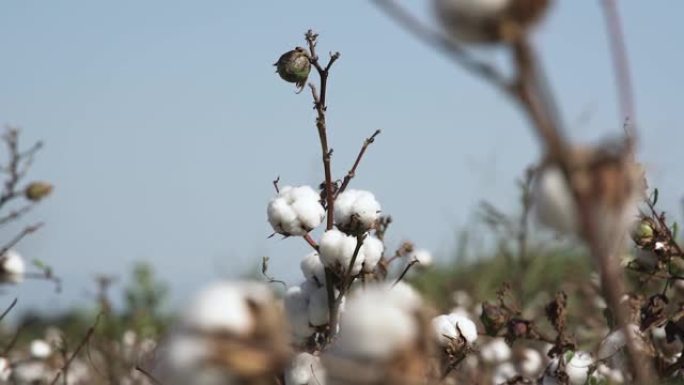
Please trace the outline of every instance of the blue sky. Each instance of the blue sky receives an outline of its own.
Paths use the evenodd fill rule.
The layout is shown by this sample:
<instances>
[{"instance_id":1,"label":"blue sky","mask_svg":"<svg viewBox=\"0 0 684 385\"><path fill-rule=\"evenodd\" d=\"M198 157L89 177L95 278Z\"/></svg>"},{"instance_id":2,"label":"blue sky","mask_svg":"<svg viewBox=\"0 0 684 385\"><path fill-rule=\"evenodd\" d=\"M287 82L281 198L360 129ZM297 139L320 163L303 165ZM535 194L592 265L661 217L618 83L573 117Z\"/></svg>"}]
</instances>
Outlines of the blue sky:
<instances>
[{"instance_id":1,"label":"blue sky","mask_svg":"<svg viewBox=\"0 0 684 385\"><path fill-rule=\"evenodd\" d=\"M331 73L328 116L337 178L347 171L363 139L379 127L384 132L370 151L352 185L373 191L395 220L391 230L390 247L407 238L447 259L454 248L456 230L472 221L474 208L481 199L512 210L517 199L514 181L540 153L522 115L485 84L469 76L398 28L367 1L152 1L125 0L115 2L14 0L0 4L0 122L23 127L25 141L41 139L46 142L31 175L54 182L56 193L25 221L43 219L47 226L18 248L25 256L49 262L65 280L65 292L56 296L44 282L28 282L17 288L4 289L6 299L19 295L21 311L35 305L52 311L91 299L93 273L106 273L124 277L134 261L149 261L172 287L176 304L209 280L237 276L256 266L262 255L271 256L271 273L296 283L300 257L309 250L301 240L266 239L271 231L265 219L265 206L272 193L271 180L279 174L284 184L317 184L323 177L309 94L294 95L294 87L279 80L271 66L281 53L301 43L304 31L310 27L321 33L319 51L340 50L343 56ZM642 1L620 1L634 78L641 137L640 152L665 207L679 213L684 181L679 152L684 139L681 103L684 61L677 37L682 36L684 3L670 2L667 9ZM561 1L535 35L573 139L594 140L620 129L610 59L598 1ZM411 8L429 20L427 2L412 2ZM15 229L3 229L1 236L7 239Z\"/></svg>"}]
</instances>

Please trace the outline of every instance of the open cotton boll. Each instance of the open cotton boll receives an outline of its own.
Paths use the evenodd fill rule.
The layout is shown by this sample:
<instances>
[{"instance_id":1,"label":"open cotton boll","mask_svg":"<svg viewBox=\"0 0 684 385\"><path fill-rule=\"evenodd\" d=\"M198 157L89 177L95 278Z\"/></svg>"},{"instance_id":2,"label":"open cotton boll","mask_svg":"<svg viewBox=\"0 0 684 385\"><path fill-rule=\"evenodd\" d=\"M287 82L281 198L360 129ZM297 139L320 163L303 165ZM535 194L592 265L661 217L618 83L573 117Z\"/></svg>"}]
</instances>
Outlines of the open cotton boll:
<instances>
[{"instance_id":1,"label":"open cotton boll","mask_svg":"<svg viewBox=\"0 0 684 385\"><path fill-rule=\"evenodd\" d=\"M348 268L351 263L357 244L357 237L349 236L336 229L333 229L325 232L321 238L319 246L320 259L324 265L340 273L346 274ZM361 249L359 252L352 268L352 274L357 274L360 272L364 262L364 256Z\"/></svg>"},{"instance_id":2,"label":"open cotton boll","mask_svg":"<svg viewBox=\"0 0 684 385\"><path fill-rule=\"evenodd\" d=\"M303 274L307 280L315 283L319 286L324 285L326 281L325 278L325 269L323 264L318 253L316 252L312 252L304 257L300 264L300 268Z\"/></svg>"},{"instance_id":3,"label":"open cotton boll","mask_svg":"<svg viewBox=\"0 0 684 385\"><path fill-rule=\"evenodd\" d=\"M285 385L325 385L325 370L320 361L319 357L313 355L305 352L296 355L288 367L285 372Z\"/></svg>"},{"instance_id":4,"label":"open cotton boll","mask_svg":"<svg viewBox=\"0 0 684 385\"><path fill-rule=\"evenodd\" d=\"M609 359L613 357L626 346L627 342L625 334L622 330L616 330L608 335L600 344L598 354L598 359L601 360ZM628 329L631 335L634 339L639 350L645 350L644 341L644 337L640 330L639 326L635 324L629 324Z\"/></svg>"},{"instance_id":5,"label":"open cotton boll","mask_svg":"<svg viewBox=\"0 0 684 385\"><path fill-rule=\"evenodd\" d=\"M32 341L30 345L30 353L33 358L40 359L44 359L50 356L52 352L52 348L48 343L43 340L36 339Z\"/></svg>"},{"instance_id":6,"label":"open cotton boll","mask_svg":"<svg viewBox=\"0 0 684 385\"><path fill-rule=\"evenodd\" d=\"M23 279L25 271L25 263L21 255L14 250L8 250L0 258L0 283L20 283Z\"/></svg>"},{"instance_id":7,"label":"open cotton boll","mask_svg":"<svg viewBox=\"0 0 684 385\"><path fill-rule=\"evenodd\" d=\"M422 249L418 249L413 252L409 257L409 261L418 261L418 267L428 267L432 265L433 259L432 255L429 251Z\"/></svg>"},{"instance_id":8,"label":"open cotton boll","mask_svg":"<svg viewBox=\"0 0 684 385\"><path fill-rule=\"evenodd\" d=\"M384 245L381 240L374 236L368 236L364 241L362 246L363 258L363 268L364 272L372 272L375 268L377 264L380 260L383 254L384 250Z\"/></svg>"},{"instance_id":9,"label":"open cotton boll","mask_svg":"<svg viewBox=\"0 0 684 385\"><path fill-rule=\"evenodd\" d=\"M345 310L341 318L340 334L333 347L335 354L351 358L381 360L388 359L395 353L404 348L411 346L418 334L419 325L415 315L415 311L409 311L406 304L402 304L403 295L406 291L395 292L387 285L370 286L363 290L356 292L347 302Z\"/></svg>"},{"instance_id":10,"label":"open cotton boll","mask_svg":"<svg viewBox=\"0 0 684 385\"><path fill-rule=\"evenodd\" d=\"M325 211L321 204L319 195L310 186L303 186L297 187L285 186L280 191L277 196L270 201L267 210L268 219L270 224L277 233L288 236L301 236L306 234L312 230L320 224L325 216Z\"/></svg>"},{"instance_id":11,"label":"open cotton boll","mask_svg":"<svg viewBox=\"0 0 684 385\"><path fill-rule=\"evenodd\" d=\"M583 352L576 352L566 366L566 373L567 373L570 385L584 385L588 379L589 371L593 363L593 359L589 353Z\"/></svg>"},{"instance_id":12,"label":"open cotton boll","mask_svg":"<svg viewBox=\"0 0 684 385\"><path fill-rule=\"evenodd\" d=\"M500 385L506 383L514 378L519 375L516 370L514 366L510 363L506 362L499 365L495 368L492 378L492 385Z\"/></svg>"},{"instance_id":13,"label":"open cotton boll","mask_svg":"<svg viewBox=\"0 0 684 385\"><path fill-rule=\"evenodd\" d=\"M12 374L12 367L8 359L4 357L0 357L0 381L8 381Z\"/></svg>"},{"instance_id":14,"label":"open cotton boll","mask_svg":"<svg viewBox=\"0 0 684 385\"><path fill-rule=\"evenodd\" d=\"M261 302L270 297L270 293L265 286L253 283L222 282L213 284L202 291L188 307L183 316L183 324L191 329L208 332L227 332L233 334L247 334L253 329L254 320L247 300L254 300Z\"/></svg>"},{"instance_id":15,"label":"open cotton boll","mask_svg":"<svg viewBox=\"0 0 684 385\"><path fill-rule=\"evenodd\" d=\"M334 209L334 215L336 224L339 229L347 233L354 234L361 234L369 230L374 228L380 216L381 208L374 195L368 191L354 190L346 190L336 198Z\"/></svg>"},{"instance_id":16,"label":"open cotton boll","mask_svg":"<svg viewBox=\"0 0 684 385\"><path fill-rule=\"evenodd\" d=\"M576 234L578 230L578 221L575 202L572 194L564 175L558 167L550 166L543 169L537 177L533 186L533 190L532 194L536 215L540 223L563 234Z\"/></svg>"},{"instance_id":17,"label":"open cotton boll","mask_svg":"<svg viewBox=\"0 0 684 385\"><path fill-rule=\"evenodd\" d=\"M497 364L502 362L507 361L511 358L512 353L510 348L503 338L495 338L480 348L480 354L484 362L491 364Z\"/></svg>"},{"instance_id":18,"label":"open cotton boll","mask_svg":"<svg viewBox=\"0 0 684 385\"><path fill-rule=\"evenodd\" d=\"M477 328L474 322L470 319L462 314L453 313L448 315L448 320L452 323L459 334L466 340L468 344L473 344L477 339L478 335Z\"/></svg>"},{"instance_id":19,"label":"open cotton boll","mask_svg":"<svg viewBox=\"0 0 684 385\"><path fill-rule=\"evenodd\" d=\"M521 374L529 378L535 378L539 375L543 368L543 358L537 350L529 348L524 348L520 353L519 359L516 366Z\"/></svg>"},{"instance_id":20,"label":"open cotton boll","mask_svg":"<svg viewBox=\"0 0 684 385\"><path fill-rule=\"evenodd\" d=\"M299 286L293 286L288 289L285 295L284 302L284 306L287 318L293 333L298 339L306 339L315 333L315 330L309 322L309 305L311 292L316 289L309 284L305 283Z\"/></svg>"},{"instance_id":21,"label":"open cotton boll","mask_svg":"<svg viewBox=\"0 0 684 385\"><path fill-rule=\"evenodd\" d=\"M309 322L311 325L318 326L327 324L329 320L328 294L326 287L321 287L316 289L315 289L310 293L308 311Z\"/></svg>"},{"instance_id":22,"label":"open cotton boll","mask_svg":"<svg viewBox=\"0 0 684 385\"><path fill-rule=\"evenodd\" d=\"M436 337L441 345L445 346L450 344L452 340L456 339L460 336L454 325L451 321L447 315L441 315L436 317L432 321L432 326Z\"/></svg>"}]
</instances>

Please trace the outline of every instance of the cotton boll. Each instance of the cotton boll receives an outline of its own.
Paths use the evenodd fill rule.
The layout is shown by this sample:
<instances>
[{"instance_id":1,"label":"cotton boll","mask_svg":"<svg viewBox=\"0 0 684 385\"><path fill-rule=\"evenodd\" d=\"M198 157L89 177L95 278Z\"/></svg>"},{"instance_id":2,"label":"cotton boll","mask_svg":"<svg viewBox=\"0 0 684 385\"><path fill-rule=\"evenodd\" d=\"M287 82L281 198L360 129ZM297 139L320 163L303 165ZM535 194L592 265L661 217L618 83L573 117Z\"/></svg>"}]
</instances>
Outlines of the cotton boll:
<instances>
[{"instance_id":1,"label":"cotton boll","mask_svg":"<svg viewBox=\"0 0 684 385\"><path fill-rule=\"evenodd\" d=\"M319 195L309 186L303 186L297 187L285 186L280 191L277 196L270 201L267 210L268 219L270 224L277 233L288 236L301 236L306 234L320 224L325 216L325 211L319 201L320 199Z\"/></svg>"},{"instance_id":2,"label":"cotton boll","mask_svg":"<svg viewBox=\"0 0 684 385\"><path fill-rule=\"evenodd\" d=\"M422 249L418 249L411 254L409 258L410 261L418 261L419 267L427 267L431 266L433 262L433 258L430 252Z\"/></svg>"},{"instance_id":3,"label":"cotton boll","mask_svg":"<svg viewBox=\"0 0 684 385\"><path fill-rule=\"evenodd\" d=\"M326 286L312 290L309 298L308 315L310 324L315 326L324 325L329 322L329 316L328 295Z\"/></svg>"},{"instance_id":4,"label":"cotton boll","mask_svg":"<svg viewBox=\"0 0 684 385\"><path fill-rule=\"evenodd\" d=\"M384 287L384 290L387 290L389 294L389 300L406 311L409 312L414 312L419 310L423 304L423 300L419 293L410 285L402 281L401 281L391 286L389 285L382 285L379 287Z\"/></svg>"},{"instance_id":5,"label":"cotton boll","mask_svg":"<svg viewBox=\"0 0 684 385\"><path fill-rule=\"evenodd\" d=\"M52 352L52 348L48 343L42 340L33 340L30 345L30 353L33 358L40 359L44 359L50 356Z\"/></svg>"},{"instance_id":6,"label":"cotton boll","mask_svg":"<svg viewBox=\"0 0 684 385\"><path fill-rule=\"evenodd\" d=\"M175 333L170 339L165 346L164 353L168 364L173 368L180 371L190 370L200 365L202 361L209 357L210 353L210 344L204 338L197 336Z\"/></svg>"},{"instance_id":7,"label":"cotton boll","mask_svg":"<svg viewBox=\"0 0 684 385\"><path fill-rule=\"evenodd\" d=\"M474 322L467 317L460 314L453 313L447 316L449 320L460 334L460 336L466 340L468 344L472 344L478 339L478 334L476 326Z\"/></svg>"},{"instance_id":8,"label":"cotton boll","mask_svg":"<svg viewBox=\"0 0 684 385\"><path fill-rule=\"evenodd\" d=\"M12 368L10 363L8 359L4 357L0 357L0 381L8 381L12 374Z\"/></svg>"},{"instance_id":9,"label":"cotton boll","mask_svg":"<svg viewBox=\"0 0 684 385\"><path fill-rule=\"evenodd\" d=\"M384 250L384 245L382 241L376 237L372 236L368 236L364 241L362 246L363 256L363 270L366 272L372 272L375 268L377 264L380 260L383 254Z\"/></svg>"},{"instance_id":10,"label":"cotton boll","mask_svg":"<svg viewBox=\"0 0 684 385\"><path fill-rule=\"evenodd\" d=\"M236 334L245 334L250 332L255 324L246 299L247 291L254 287L244 287L236 283L223 282L214 284L203 290L190 305L184 315L183 321L186 326L193 329L203 331L221 331Z\"/></svg>"},{"instance_id":11,"label":"cotton boll","mask_svg":"<svg viewBox=\"0 0 684 385\"><path fill-rule=\"evenodd\" d=\"M543 368L543 358L537 350L526 348L520 352L520 357L516 365L520 373L526 377L531 378L535 378L539 375Z\"/></svg>"},{"instance_id":12,"label":"cotton boll","mask_svg":"<svg viewBox=\"0 0 684 385\"><path fill-rule=\"evenodd\" d=\"M569 385L584 385L587 380L590 367L593 365L593 359L589 353L583 352L576 352L571 359L566 365L565 371L569 379Z\"/></svg>"},{"instance_id":13,"label":"cotton boll","mask_svg":"<svg viewBox=\"0 0 684 385\"><path fill-rule=\"evenodd\" d=\"M506 361L510 359L512 353L510 347L506 343L503 338L496 338L481 347L480 354L484 362L491 364L497 364Z\"/></svg>"},{"instance_id":14,"label":"cotton boll","mask_svg":"<svg viewBox=\"0 0 684 385\"><path fill-rule=\"evenodd\" d=\"M432 326L436 337L441 345L444 346L449 345L451 341L458 338L459 334L454 325L451 321L447 315L441 315L436 317L432 321Z\"/></svg>"},{"instance_id":15,"label":"cotton boll","mask_svg":"<svg viewBox=\"0 0 684 385\"><path fill-rule=\"evenodd\" d=\"M23 279L25 271L25 262L19 253L13 250L8 250L0 259L0 283L20 283Z\"/></svg>"},{"instance_id":16,"label":"cotton boll","mask_svg":"<svg viewBox=\"0 0 684 385\"><path fill-rule=\"evenodd\" d=\"M337 197L335 203L334 215L336 224L340 230L350 234L361 234L369 230L374 228L380 216L381 208L374 195L368 191L352 190L346 190Z\"/></svg>"},{"instance_id":17,"label":"cotton boll","mask_svg":"<svg viewBox=\"0 0 684 385\"><path fill-rule=\"evenodd\" d=\"M535 207L536 216L541 223L563 234L576 234L578 230L578 220L576 210L576 205L571 191L563 174L559 168L554 166L550 166L543 169L537 177L533 186L533 190L532 194Z\"/></svg>"},{"instance_id":18,"label":"cotton boll","mask_svg":"<svg viewBox=\"0 0 684 385\"><path fill-rule=\"evenodd\" d=\"M333 229L325 232L322 237L319 246L320 257L323 264L328 267L340 273L346 274L353 257L358 242L356 237L346 235L338 230ZM356 259L352 268L352 274L355 275L360 272L364 262L364 255L360 249Z\"/></svg>"},{"instance_id":19,"label":"cotton boll","mask_svg":"<svg viewBox=\"0 0 684 385\"><path fill-rule=\"evenodd\" d=\"M627 342L624 332L620 329L611 333L601 342L598 353L598 359L603 360L611 358L614 356L626 346ZM642 334L638 325L634 324L627 325L631 335L635 340L638 349L645 350L645 346L643 334Z\"/></svg>"},{"instance_id":20,"label":"cotton boll","mask_svg":"<svg viewBox=\"0 0 684 385\"><path fill-rule=\"evenodd\" d=\"M325 370L318 357L305 352L295 356L290 365L285 372L285 385L325 385Z\"/></svg>"},{"instance_id":21,"label":"cotton boll","mask_svg":"<svg viewBox=\"0 0 684 385\"><path fill-rule=\"evenodd\" d=\"M502 363L495 368L492 378L492 385L497 385L504 384L516 377L518 374L514 366L510 363Z\"/></svg>"},{"instance_id":22,"label":"cotton boll","mask_svg":"<svg viewBox=\"0 0 684 385\"><path fill-rule=\"evenodd\" d=\"M406 291L394 292L386 284L367 288L348 299L345 311L341 318L340 334L334 345L334 352L339 355L359 359L377 359L382 360L390 358L396 352L411 345L418 334L418 322L413 312L407 310L407 305L401 301Z\"/></svg>"},{"instance_id":23,"label":"cotton boll","mask_svg":"<svg viewBox=\"0 0 684 385\"><path fill-rule=\"evenodd\" d=\"M308 285L303 284L300 286L293 286L288 289L285 295L284 304L286 315L294 336L300 339L306 339L316 332L309 322L309 304L312 288Z\"/></svg>"},{"instance_id":24,"label":"cotton boll","mask_svg":"<svg viewBox=\"0 0 684 385\"><path fill-rule=\"evenodd\" d=\"M310 281L315 283L319 286L324 285L326 281L325 278L325 269L323 264L318 253L316 252L312 252L304 257L300 264L300 267L305 278Z\"/></svg>"}]
</instances>

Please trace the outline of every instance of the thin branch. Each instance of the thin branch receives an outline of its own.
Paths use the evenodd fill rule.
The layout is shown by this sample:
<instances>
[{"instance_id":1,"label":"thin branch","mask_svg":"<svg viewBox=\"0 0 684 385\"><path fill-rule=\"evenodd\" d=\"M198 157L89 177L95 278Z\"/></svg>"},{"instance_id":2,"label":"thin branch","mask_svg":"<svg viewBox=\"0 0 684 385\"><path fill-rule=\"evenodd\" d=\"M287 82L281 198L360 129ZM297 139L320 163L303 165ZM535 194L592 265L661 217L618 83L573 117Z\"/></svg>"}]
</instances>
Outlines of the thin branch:
<instances>
[{"instance_id":1,"label":"thin branch","mask_svg":"<svg viewBox=\"0 0 684 385\"><path fill-rule=\"evenodd\" d=\"M43 226L42 222L34 225L28 226L25 228L16 236L0 249L0 258L9 250L21 241L23 238L36 231Z\"/></svg>"},{"instance_id":2,"label":"thin branch","mask_svg":"<svg viewBox=\"0 0 684 385\"><path fill-rule=\"evenodd\" d=\"M63 366L61 370L57 372L50 385L55 385L61 376L67 372L69 367L76 357L80 351L88 342L91 338L95 331L102 315L102 313L99 313L94 323L88 330L86 334L75 350Z\"/></svg>"},{"instance_id":3,"label":"thin branch","mask_svg":"<svg viewBox=\"0 0 684 385\"><path fill-rule=\"evenodd\" d=\"M15 298L12 302L0 316L0 321L2 321L10 312L16 305L18 301L18 298Z\"/></svg>"},{"instance_id":4,"label":"thin branch","mask_svg":"<svg viewBox=\"0 0 684 385\"><path fill-rule=\"evenodd\" d=\"M157 379L149 372L144 369L138 365L134 368L141 373L146 377L155 385L163 385L163 383Z\"/></svg>"},{"instance_id":5,"label":"thin branch","mask_svg":"<svg viewBox=\"0 0 684 385\"><path fill-rule=\"evenodd\" d=\"M319 246L316 242L311 236L311 235L307 233L303 237L306 242L316 251L319 251Z\"/></svg>"},{"instance_id":6,"label":"thin branch","mask_svg":"<svg viewBox=\"0 0 684 385\"><path fill-rule=\"evenodd\" d=\"M615 70L615 80L620 102L620 121L636 122L635 112L636 113L629 63L621 20L618 10L617 4L615 0L602 0L601 2L611 49L611 54L613 63ZM630 124L626 124L627 137L633 140L635 133Z\"/></svg>"},{"instance_id":7,"label":"thin branch","mask_svg":"<svg viewBox=\"0 0 684 385\"><path fill-rule=\"evenodd\" d=\"M376 137L381 133L380 128L373 133L370 137L366 138L356 159L352 167L344 178L340 187L338 190L337 195L344 192L352 178L354 178L357 169L366 151L370 144L374 143Z\"/></svg>"},{"instance_id":8,"label":"thin branch","mask_svg":"<svg viewBox=\"0 0 684 385\"><path fill-rule=\"evenodd\" d=\"M279 186L280 176L278 176L274 181L273 179L272 183L275 189L276 193L278 193L279 195L280 191Z\"/></svg>"},{"instance_id":9,"label":"thin branch","mask_svg":"<svg viewBox=\"0 0 684 385\"><path fill-rule=\"evenodd\" d=\"M394 286L401 282L408 272L414 265L419 263L419 260L415 259L411 261L408 264L404 269L400 275L396 280L393 285Z\"/></svg>"},{"instance_id":10,"label":"thin branch","mask_svg":"<svg viewBox=\"0 0 684 385\"><path fill-rule=\"evenodd\" d=\"M0 218L0 226L4 225L10 222L19 218L25 214L35 207L35 203L30 203L16 210L11 211L10 213L5 216Z\"/></svg>"},{"instance_id":11,"label":"thin branch","mask_svg":"<svg viewBox=\"0 0 684 385\"><path fill-rule=\"evenodd\" d=\"M371 0L375 5L396 22L420 40L444 54L466 70L484 79L498 88L502 90L507 90L508 81L500 71L487 63L479 61L471 56L461 45L429 27L424 25L420 20L415 17L394 0Z\"/></svg>"}]
</instances>

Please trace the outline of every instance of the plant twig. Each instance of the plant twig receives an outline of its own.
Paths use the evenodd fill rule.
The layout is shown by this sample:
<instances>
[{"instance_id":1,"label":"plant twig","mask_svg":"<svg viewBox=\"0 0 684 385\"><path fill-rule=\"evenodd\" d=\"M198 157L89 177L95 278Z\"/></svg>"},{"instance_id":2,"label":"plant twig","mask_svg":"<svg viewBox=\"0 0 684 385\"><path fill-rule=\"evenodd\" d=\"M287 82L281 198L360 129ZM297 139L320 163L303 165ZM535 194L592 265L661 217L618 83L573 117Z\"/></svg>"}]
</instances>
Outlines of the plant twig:
<instances>
[{"instance_id":1,"label":"plant twig","mask_svg":"<svg viewBox=\"0 0 684 385\"><path fill-rule=\"evenodd\" d=\"M16 305L18 301L18 298L15 298L12 302L0 316L0 321L2 321L10 312Z\"/></svg>"},{"instance_id":2,"label":"plant twig","mask_svg":"<svg viewBox=\"0 0 684 385\"><path fill-rule=\"evenodd\" d=\"M155 385L163 385L163 383L157 379L149 372L144 369L140 366L136 365L135 369L145 376L146 377Z\"/></svg>"},{"instance_id":3,"label":"plant twig","mask_svg":"<svg viewBox=\"0 0 684 385\"><path fill-rule=\"evenodd\" d=\"M30 234L36 231L43 226L43 222L32 225L26 227L17 235L4 246L0 250L0 258L9 250L21 241L25 237Z\"/></svg>"},{"instance_id":4,"label":"plant twig","mask_svg":"<svg viewBox=\"0 0 684 385\"><path fill-rule=\"evenodd\" d=\"M341 185L336 194L337 195L345 191L348 185L352 178L354 178L357 169L366 151L370 144L374 143L376 137L381 133L380 128L373 133L370 137L366 138L356 159L352 167L344 178Z\"/></svg>"},{"instance_id":5,"label":"plant twig","mask_svg":"<svg viewBox=\"0 0 684 385\"><path fill-rule=\"evenodd\" d=\"M394 286L395 286L400 282L401 282L408 272L415 264L419 263L419 260L415 259L411 261L410 261L404 269L400 275L396 280L393 285Z\"/></svg>"},{"instance_id":6,"label":"plant twig","mask_svg":"<svg viewBox=\"0 0 684 385\"><path fill-rule=\"evenodd\" d=\"M69 368L69 367L80 351L88 342L94 333L100 320L102 313L99 313L94 323L88 330L86 334L75 350L63 366L62 369L57 372L50 385L55 385L61 376L66 374Z\"/></svg>"}]
</instances>

